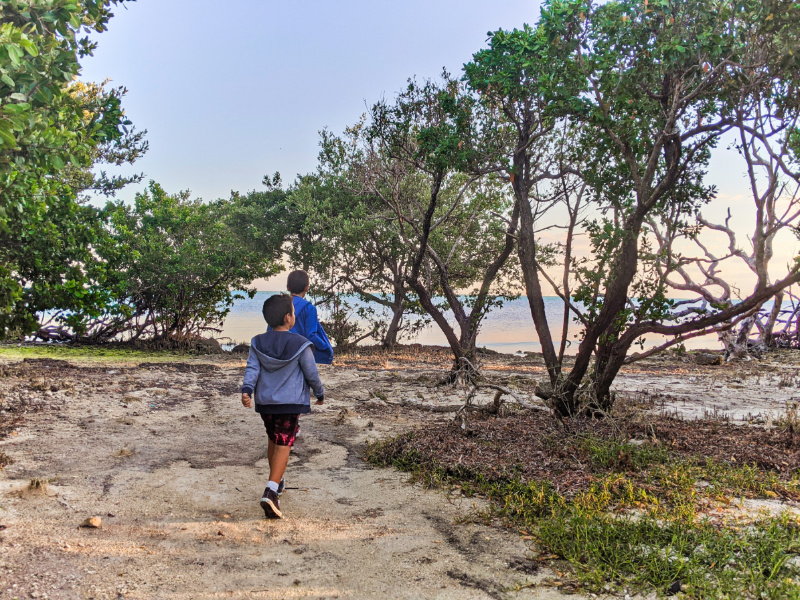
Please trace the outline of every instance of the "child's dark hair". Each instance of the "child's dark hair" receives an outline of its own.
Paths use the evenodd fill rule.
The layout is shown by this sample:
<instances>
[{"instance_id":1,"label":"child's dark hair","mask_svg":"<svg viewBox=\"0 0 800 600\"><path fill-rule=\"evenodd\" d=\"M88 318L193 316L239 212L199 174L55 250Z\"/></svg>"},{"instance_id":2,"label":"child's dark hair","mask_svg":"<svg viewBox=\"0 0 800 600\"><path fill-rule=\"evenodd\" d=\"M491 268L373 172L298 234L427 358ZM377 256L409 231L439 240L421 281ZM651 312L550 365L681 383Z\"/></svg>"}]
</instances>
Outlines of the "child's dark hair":
<instances>
[{"instance_id":1,"label":"child's dark hair","mask_svg":"<svg viewBox=\"0 0 800 600\"><path fill-rule=\"evenodd\" d=\"M286 315L290 315L293 310L293 302L291 296L284 294L277 294L268 298L263 304L262 313L266 321L270 327L275 328L284 325Z\"/></svg>"},{"instance_id":2,"label":"child's dark hair","mask_svg":"<svg viewBox=\"0 0 800 600\"><path fill-rule=\"evenodd\" d=\"M305 291L309 284L309 277L307 272L303 270L295 270L288 275L287 282L287 288L290 293L295 294L300 294Z\"/></svg>"}]
</instances>

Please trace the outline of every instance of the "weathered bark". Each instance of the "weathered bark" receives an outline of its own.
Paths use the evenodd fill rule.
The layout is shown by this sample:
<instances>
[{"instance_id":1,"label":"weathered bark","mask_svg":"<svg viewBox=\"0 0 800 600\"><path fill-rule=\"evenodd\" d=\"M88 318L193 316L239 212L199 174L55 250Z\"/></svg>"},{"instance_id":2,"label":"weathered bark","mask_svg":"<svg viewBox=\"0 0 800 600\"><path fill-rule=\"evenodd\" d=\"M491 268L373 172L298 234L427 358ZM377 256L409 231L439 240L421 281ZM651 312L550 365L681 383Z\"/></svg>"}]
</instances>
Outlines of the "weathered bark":
<instances>
[{"instance_id":1,"label":"weathered bark","mask_svg":"<svg viewBox=\"0 0 800 600\"><path fill-rule=\"evenodd\" d=\"M750 337L755 321L755 316L751 316L739 323L738 327L733 327L719 334L720 341L723 343L726 359L735 359L750 358Z\"/></svg>"},{"instance_id":2,"label":"weathered bark","mask_svg":"<svg viewBox=\"0 0 800 600\"><path fill-rule=\"evenodd\" d=\"M774 330L781 313L785 295L784 292L780 292L775 296L773 306L765 322L760 329L760 344L767 348L771 346L774 338Z\"/></svg>"},{"instance_id":3,"label":"weathered bark","mask_svg":"<svg viewBox=\"0 0 800 600\"><path fill-rule=\"evenodd\" d=\"M462 370L468 374L468 378L472 378L475 364L475 351L474 336L464 336L464 330L460 338L442 312L434 303L425 285L420 280L409 280L409 284L419 297L421 305L443 332L454 356L454 362L449 379L453 381Z\"/></svg>"},{"instance_id":4,"label":"weathered bark","mask_svg":"<svg viewBox=\"0 0 800 600\"><path fill-rule=\"evenodd\" d=\"M614 397L611 391L612 384L625 362L626 357L634 340L631 338L608 345L608 349L604 348L602 364L597 365L592 388L592 402L599 408L608 412L613 406Z\"/></svg>"},{"instance_id":5,"label":"weathered bark","mask_svg":"<svg viewBox=\"0 0 800 600\"><path fill-rule=\"evenodd\" d=\"M449 379L453 381L462 377L471 382L478 376L476 356L476 342L481 320L485 315L491 287L499 272L507 262L515 247L520 213L519 203L514 204L511 217L506 230L504 247L487 267L481 282L481 286L468 314L450 280L450 273L447 266L428 242L442 177L434 178L430 199L430 203L423 222L419 244L420 248L407 281L408 285L416 292L423 307L444 333L454 355L454 363ZM420 277L421 266L426 257L432 262L438 274L440 287L458 325L458 335L444 315L434 304L430 291Z\"/></svg>"},{"instance_id":6,"label":"weathered bark","mask_svg":"<svg viewBox=\"0 0 800 600\"><path fill-rule=\"evenodd\" d=\"M522 173L523 177L515 176L512 185L519 208L520 224L518 250L526 293L533 321L540 343L549 378L552 385L556 385L561 373L560 362L555 350L546 315L541 282L539 276L539 268L536 258L536 244L532 208L529 196L530 183L529 178L530 166L524 150L515 154L514 161L515 172Z\"/></svg>"},{"instance_id":7,"label":"weathered bark","mask_svg":"<svg viewBox=\"0 0 800 600\"><path fill-rule=\"evenodd\" d=\"M392 307L393 315L382 341L382 346L386 348L392 348L397 345L398 335L403 314L403 304L401 300L400 304L394 304Z\"/></svg>"},{"instance_id":8,"label":"weathered bark","mask_svg":"<svg viewBox=\"0 0 800 600\"><path fill-rule=\"evenodd\" d=\"M596 373L605 389L606 373L611 373L614 366L619 365L613 373L617 373L631 344L621 344L615 348L604 343L597 349L598 341L602 335L607 334L616 337L618 330L609 330L622 312L628 299L629 287L636 273L638 262L638 239L643 217L643 211L637 210L624 229L625 233L618 256L611 269L611 275L602 307L594 323L589 326L579 347L573 367L558 390L562 405L559 410L563 416L575 414L582 400L575 396L587 373L596 349L600 350L600 372ZM601 402L605 402L605 392L597 387L598 380L589 384L594 388L592 396L602 398ZM610 371L607 366L613 366Z\"/></svg>"}]
</instances>

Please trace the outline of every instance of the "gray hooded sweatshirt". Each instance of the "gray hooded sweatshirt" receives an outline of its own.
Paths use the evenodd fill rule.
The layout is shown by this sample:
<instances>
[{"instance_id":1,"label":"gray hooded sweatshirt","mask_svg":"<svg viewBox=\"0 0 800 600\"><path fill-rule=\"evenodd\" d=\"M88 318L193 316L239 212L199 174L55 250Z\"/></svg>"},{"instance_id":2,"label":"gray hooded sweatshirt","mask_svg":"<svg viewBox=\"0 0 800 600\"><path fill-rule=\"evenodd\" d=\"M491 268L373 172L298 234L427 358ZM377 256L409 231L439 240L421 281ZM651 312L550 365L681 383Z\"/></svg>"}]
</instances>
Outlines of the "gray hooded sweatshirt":
<instances>
[{"instance_id":1,"label":"gray hooded sweatshirt","mask_svg":"<svg viewBox=\"0 0 800 600\"><path fill-rule=\"evenodd\" d=\"M310 389L318 399L324 396L324 389L315 363L312 343L300 335L283 331L270 331L253 337L241 391L254 397L256 412L271 414L301 414L310 412Z\"/></svg>"}]
</instances>

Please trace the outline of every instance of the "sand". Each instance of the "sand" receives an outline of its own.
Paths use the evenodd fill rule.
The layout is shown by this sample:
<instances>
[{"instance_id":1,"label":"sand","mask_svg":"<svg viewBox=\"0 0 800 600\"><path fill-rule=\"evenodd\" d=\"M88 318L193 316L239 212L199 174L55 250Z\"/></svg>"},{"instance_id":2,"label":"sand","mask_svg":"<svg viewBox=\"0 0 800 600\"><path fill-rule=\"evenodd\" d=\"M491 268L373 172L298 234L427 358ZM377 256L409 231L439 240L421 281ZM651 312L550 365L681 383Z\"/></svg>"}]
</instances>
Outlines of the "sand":
<instances>
[{"instance_id":1,"label":"sand","mask_svg":"<svg viewBox=\"0 0 800 600\"><path fill-rule=\"evenodd\" d=\"M258 502L267 477L266 437L259 417L241 406L238 391L245 363L242 356L182 359L164 363L3 360L0 393L16 411L0 414L8 435L0 441L0 448L13 462L0 471L0 598L102 599L309 598L558 598L563 596L551 582L559 573L538 568L531 559L530 538L503 528L463 521L481 502L409 485L406 475L366 464L361 455L365 442L450 416L420 412L399 403L411 400L433 406L463 401L468 389L432 387L447 361L428 356L398 358L346 357L336 366L321 368L327 389L325 406L302 418L302 430L287 470L287 489L280 502L287 518L266 521ZM666 407L686 414L727 413L734 418L767 421L800 397L794 360L778 358L771 362L698 368L683 360L655 360L624 373L618 387L630 393L658 393ZM487 373L525 390L542 374L535 360L498 356L486 358ZM89 517L101 517L100 528L78 527ZM771 392L762 391L769 377ZM32 479L41 485L29 490Z\"/></svg>"}]
</instances>

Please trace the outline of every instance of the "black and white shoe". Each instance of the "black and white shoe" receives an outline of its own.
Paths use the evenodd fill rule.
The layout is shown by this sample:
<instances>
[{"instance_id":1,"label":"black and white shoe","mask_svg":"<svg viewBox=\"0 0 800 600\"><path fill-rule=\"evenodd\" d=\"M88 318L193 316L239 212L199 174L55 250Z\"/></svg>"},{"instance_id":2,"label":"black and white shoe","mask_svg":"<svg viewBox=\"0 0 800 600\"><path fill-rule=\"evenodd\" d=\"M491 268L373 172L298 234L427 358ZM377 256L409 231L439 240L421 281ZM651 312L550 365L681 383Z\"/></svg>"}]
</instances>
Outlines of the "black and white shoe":
<instances>
[{"instance_id":1,"label":"black and white shoe","mask_svg":"<svg viewBox=\"0 0 800 600\"><path fill-rule=\"evenodd\" d=\"M277 493L279 496L284 492L285 488L285 482L283 477L282 477L278 488Z\"/></svg>"},{"instance_id":2,"label":"black and white shoe","mask_svg":"<svg viewBox=\"0 0 800 600\"><path fill-rule=\"evenodd\" d=\"M267 518L282 518L282 511L281 513L277 492L270 489L266 488L260 504Z\"/></svg>"}]
</instances>

